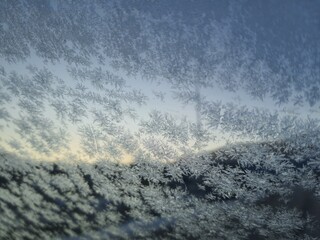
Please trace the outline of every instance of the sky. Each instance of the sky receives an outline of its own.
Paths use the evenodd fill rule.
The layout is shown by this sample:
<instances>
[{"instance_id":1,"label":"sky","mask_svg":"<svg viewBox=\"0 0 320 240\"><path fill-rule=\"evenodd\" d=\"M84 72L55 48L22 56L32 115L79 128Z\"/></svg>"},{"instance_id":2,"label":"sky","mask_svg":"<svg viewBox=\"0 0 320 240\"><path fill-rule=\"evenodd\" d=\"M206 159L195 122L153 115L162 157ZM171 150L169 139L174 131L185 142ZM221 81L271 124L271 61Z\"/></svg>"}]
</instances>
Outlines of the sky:
<instances>
[{"instance_id":1,"label":"sky","mask_svg":"<svg viewBox=\"0 0 320 240\"><path fill-rule=\"evenodd\" d=\"M184 5L177 1L155 1L144 4L134 1L84 2L48 1L39 3L19 1L15 4L11 2L1 2L0 29L0 68L3 72L0 76L0 125L1 129L0 150L39 160L62 160L79 159L90 161L105 159L127 163L143 158L162 161L175 161L184 155L213 150L231 142L252 141L268 141L308 131L309 122L317 126L320 116L320 77L319 11L319 2L315 1L267 1L186 1Z\"/></svg>"}]
</instances>

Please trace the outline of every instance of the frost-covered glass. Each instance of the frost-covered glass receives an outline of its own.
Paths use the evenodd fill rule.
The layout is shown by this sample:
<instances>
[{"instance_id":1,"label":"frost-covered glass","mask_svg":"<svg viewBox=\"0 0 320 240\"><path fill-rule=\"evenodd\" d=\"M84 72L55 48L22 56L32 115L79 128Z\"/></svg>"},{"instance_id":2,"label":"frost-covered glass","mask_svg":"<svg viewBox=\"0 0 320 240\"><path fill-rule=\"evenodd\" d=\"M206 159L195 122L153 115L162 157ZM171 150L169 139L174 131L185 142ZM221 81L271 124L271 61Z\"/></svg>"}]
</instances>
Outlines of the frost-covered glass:
<instances>
[{"instance_id":1,"label":"frost-covered glass","mask_svg":"<svg viewBox=\"0 0 320 240\"><path fill-rule=\"evenodd\" d=\"M178 0L76 0L1 0L0 6L0 238L7 239L272 239L320 239L320 7L320 1L276 0L261 1L245 0L210 1Z\"/></svg>"}]
</instances>

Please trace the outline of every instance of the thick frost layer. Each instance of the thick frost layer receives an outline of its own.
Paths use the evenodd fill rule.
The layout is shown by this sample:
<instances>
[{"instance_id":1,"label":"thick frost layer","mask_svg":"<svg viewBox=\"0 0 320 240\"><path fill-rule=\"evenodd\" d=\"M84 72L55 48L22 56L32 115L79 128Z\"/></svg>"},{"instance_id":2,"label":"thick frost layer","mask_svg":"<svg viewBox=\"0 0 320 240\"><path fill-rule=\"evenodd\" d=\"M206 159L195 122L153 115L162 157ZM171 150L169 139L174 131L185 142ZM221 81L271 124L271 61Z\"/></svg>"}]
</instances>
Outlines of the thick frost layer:
<instances>
[{"instance_id":1,"label":"thick frost layer","mask_svg":"<svg viewBox=\"0 0 320 240\"><path fill-rule=\"evenodd\" d=\"M199 156L187 157L171 164L141 161L128 166L120 165L108 162L102 162L91 165L87 164L45 163L22 160L6 154L1 155L0 190L1 215L0 220L0 237L6 239L46 239L51 238L72 239L76 236L83 239L245 239L315 239L320 236L320 189L319 185L320 171L320 146L311 142L318 138L305 135L295 138L274 142L238 144L218 150L210 154Z\"/></svg>"}]
</instances>

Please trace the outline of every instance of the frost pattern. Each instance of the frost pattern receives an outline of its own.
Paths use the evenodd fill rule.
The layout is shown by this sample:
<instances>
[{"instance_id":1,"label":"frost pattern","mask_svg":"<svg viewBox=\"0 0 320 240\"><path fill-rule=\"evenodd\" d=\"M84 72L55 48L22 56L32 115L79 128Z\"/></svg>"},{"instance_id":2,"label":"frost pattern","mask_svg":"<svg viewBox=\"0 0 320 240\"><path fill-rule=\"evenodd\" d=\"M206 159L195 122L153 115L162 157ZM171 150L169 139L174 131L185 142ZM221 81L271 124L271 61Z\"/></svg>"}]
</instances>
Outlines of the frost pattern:
<instances>
[{"instance_id":1,"label":"frost pattern","mask_svg":"<svg viewBox=\"0 0 320 240\"><path fill-rule=\"evenodd\" d=\"M188 238L203 239L315 239L319 238L320 214L319 180L320 174L319 162L320 150L319 145L312 144L309 140L315 136L304 135L282 141L251 144L240 144L218 150L210 154L191 156L169 164L141 160L129 166L112 163L99 162L94 164L75 163L58 163L36 162L24 159L20 159L8 154L1 154L0 192L1 214L0 223L0 238L36 239L51 238L67 239L72 238L89 239L184 239Z\"/></svg>"},{"instance_id":2,"label":"frost pattern","mask_svg":"<svg viewBox=\"0 0 320 240\"><path fill-rule=\"evenodd\" d=\"M318 1L274 1L249 4L247 0L211 1L135 1L113 0L72 1L66 0L18 1L2 0L0 4L0 207L0 237L5 239L88 238L107 239L124 238L229 239L319 239L319 161L320 51L319 6ZM224 142L226 147L212 152L211 146ZM229 94L230 98L222 100L221 94ZM187 109L181 114L177 109Z\"/></svg>"}]
</instances>

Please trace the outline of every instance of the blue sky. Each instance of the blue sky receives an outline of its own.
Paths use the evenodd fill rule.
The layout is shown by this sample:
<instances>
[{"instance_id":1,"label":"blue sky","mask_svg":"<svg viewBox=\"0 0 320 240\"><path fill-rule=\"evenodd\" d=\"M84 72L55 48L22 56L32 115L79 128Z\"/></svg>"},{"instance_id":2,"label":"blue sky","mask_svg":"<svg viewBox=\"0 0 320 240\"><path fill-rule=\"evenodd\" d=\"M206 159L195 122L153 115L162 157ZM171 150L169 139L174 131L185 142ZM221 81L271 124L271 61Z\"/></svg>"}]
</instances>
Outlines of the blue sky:
<instances>
[{"instance_id":1,"label":"blue sky","mask_svg":"<svg viewBox=\"0 0 320 240\"><path fill-rule=\"evenodd\" d=\"M138 1L126 5L124 1L104 3L98 1L74 4L48 0L49 5L30 4L27 11L17 5L0 19L3 43L0 64L7 74L1 76L2 93L11 95L10 101L3 101L1 108L11 116L0 120L3 133L0 142L0 146L6 150L43 159L63 158L76 153L89 160L100 158L121 159L145 157L159 160L172 161L182 155L217 148L231 141L263 141L287 136L283 131L286 116L296 125L311 118L318 122L320 117L319 103L320 99L319 59L320 47L317 42L319 22L316 2L304 3L298 1L278 2L232 1L220 2L204 1L200 2L188 1L184 4L178 1L163 1L142 5ZM45 68L52 74L50 91L43 93L48 97L32 98L32 88L37 88L37 75ZM16 86L21 91L17 96L12 93L13 84L9 73L13 71L24 76ZM28 136L22 134L17 124L26 119L32 130ZM42 112L38 117L40 125L33 121L35 116L24 104L33 104ZM67 140L50 142L50 133L55 140L60 132L67 133ZM268 127L269 115L274 115L277 120L275 129ZM57 106L65 107L65 117L58 116ZM71 76L69 69L83 72L83 76ZM56 95L59 87L67 90L60 96ZM99 122L97 113L104 117L107 122ZM38 68L33 73L26 67L30 65ZM41 129L41 123L51 125L49 129ZM92 98L95 94L104 99L100 102ZM103 84L102 89L96 87L97 79ZM82 92L78 89L80 85L86 88ZM265 134L259 134L260 129L264 129ZM19 141L21 149L15 147ZM119 86L122 81L126 84Z\"/></svg>"}]
</instances>

